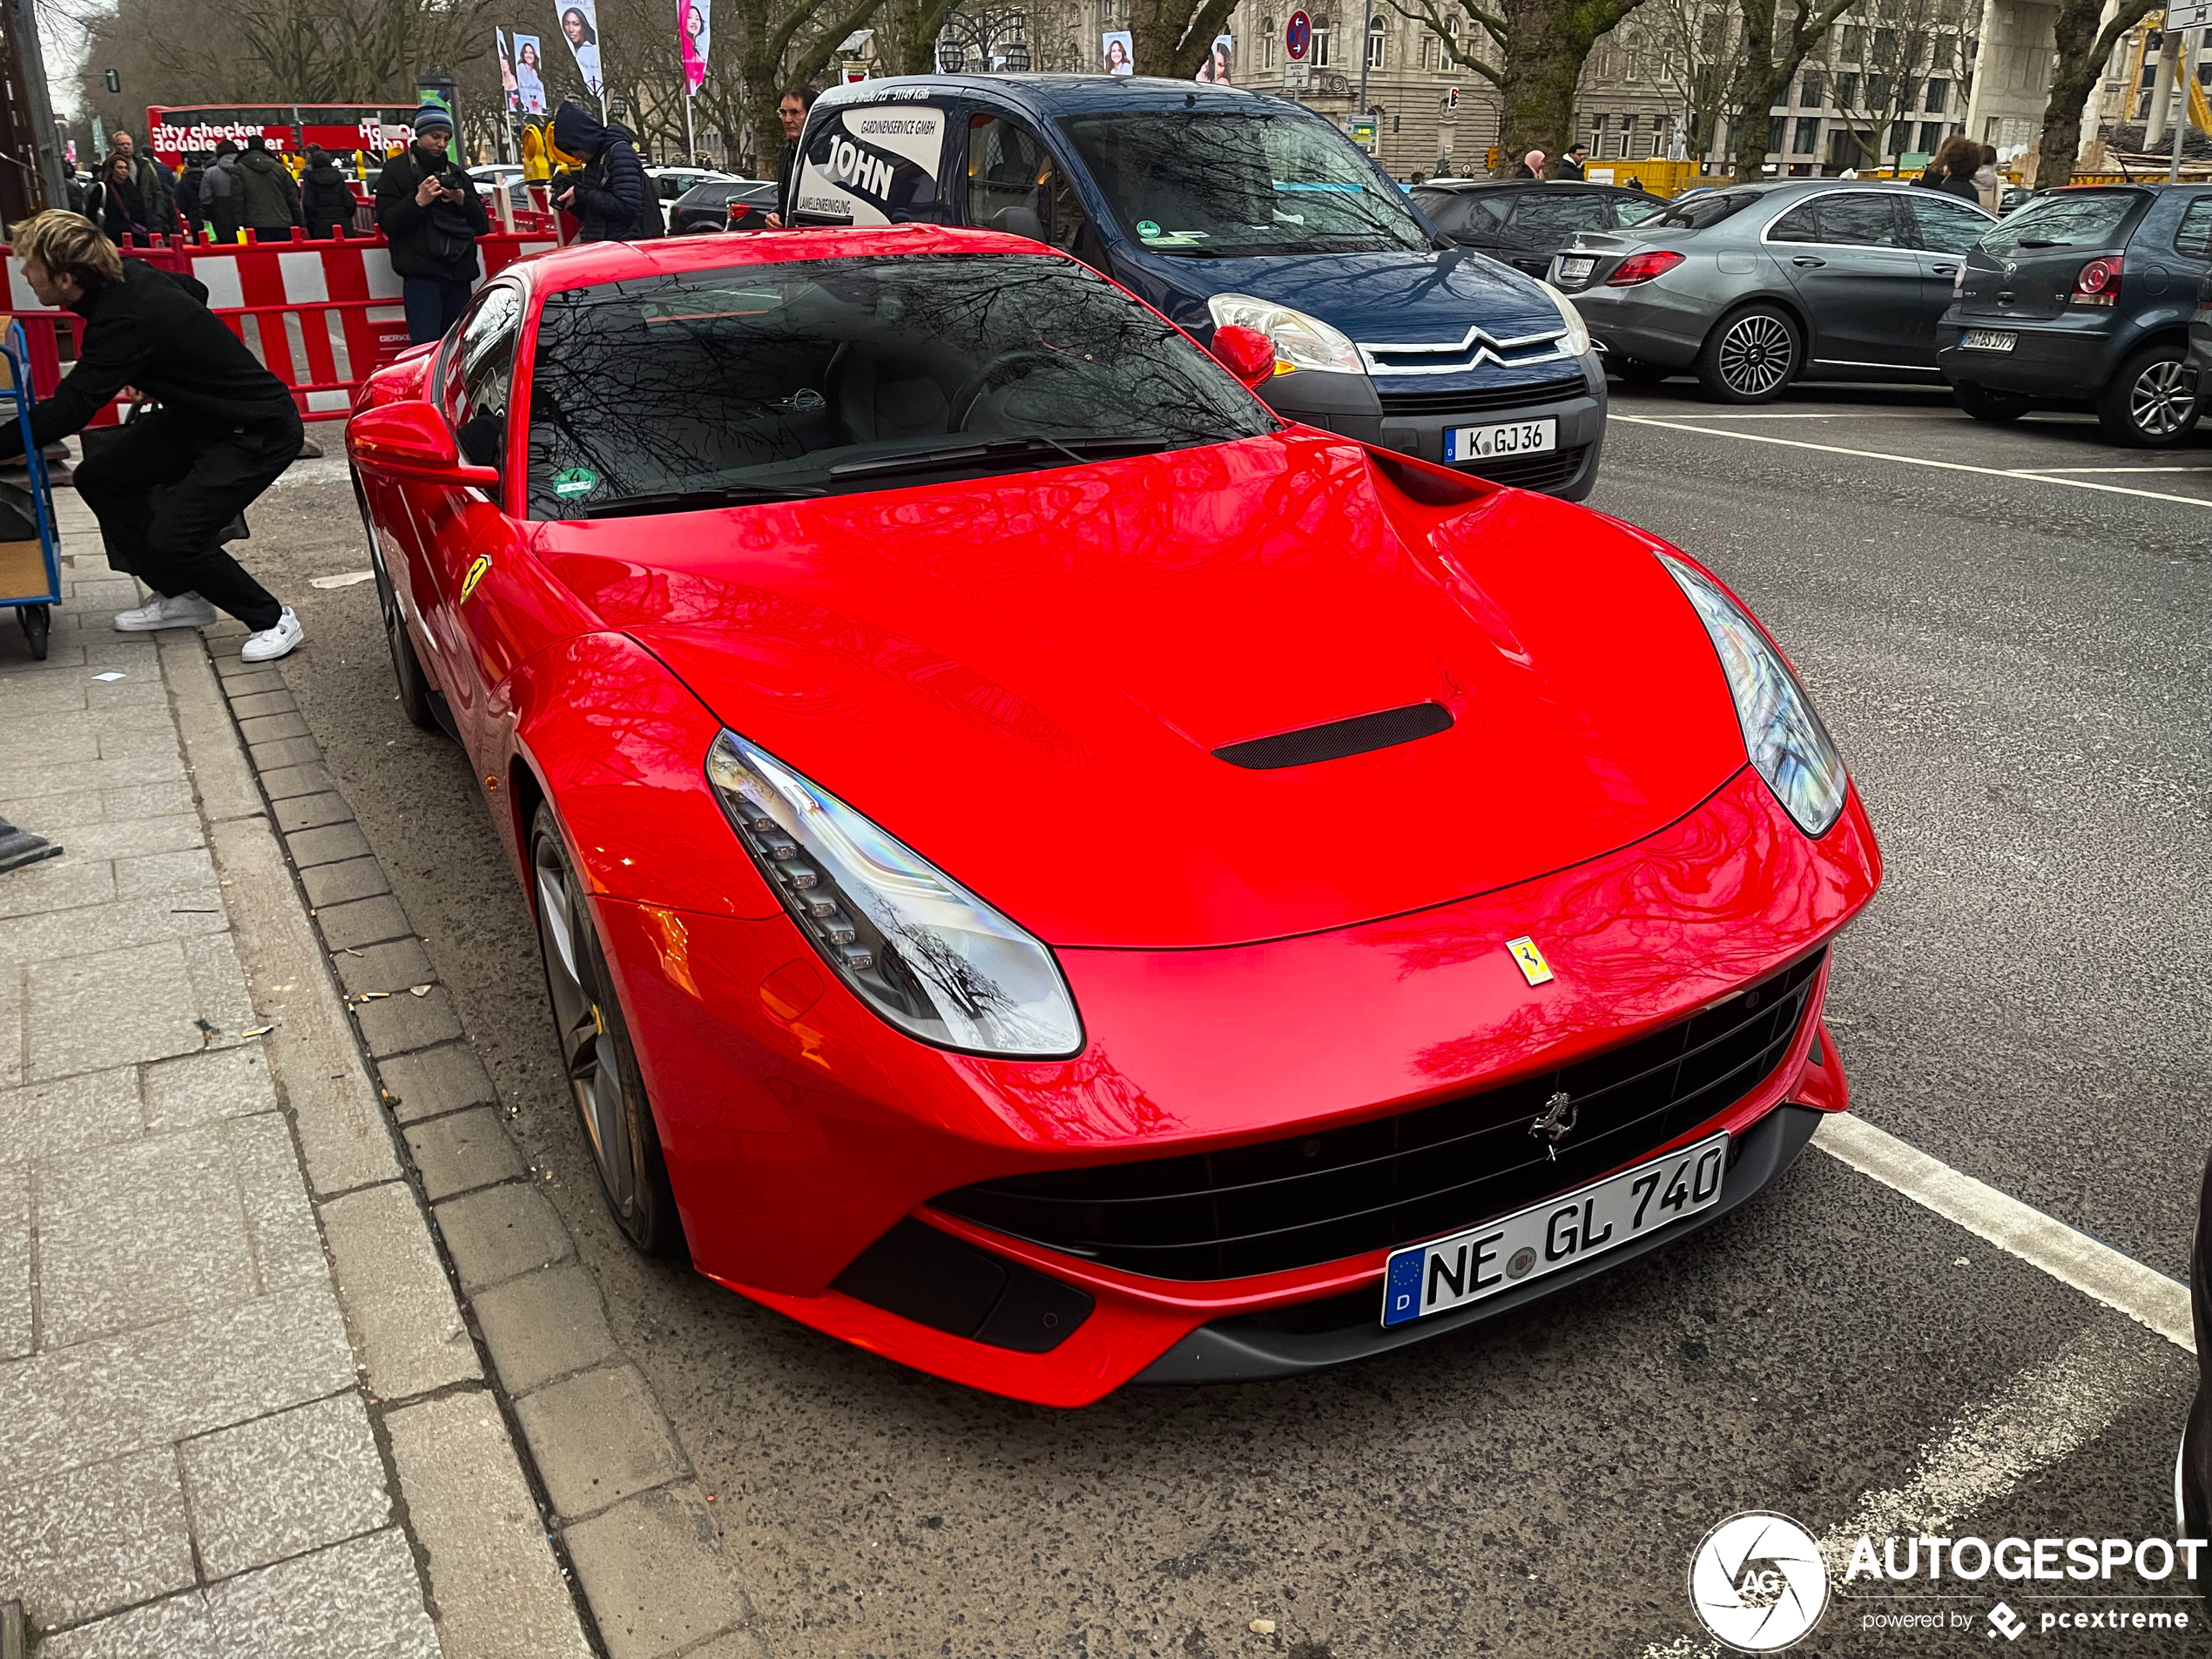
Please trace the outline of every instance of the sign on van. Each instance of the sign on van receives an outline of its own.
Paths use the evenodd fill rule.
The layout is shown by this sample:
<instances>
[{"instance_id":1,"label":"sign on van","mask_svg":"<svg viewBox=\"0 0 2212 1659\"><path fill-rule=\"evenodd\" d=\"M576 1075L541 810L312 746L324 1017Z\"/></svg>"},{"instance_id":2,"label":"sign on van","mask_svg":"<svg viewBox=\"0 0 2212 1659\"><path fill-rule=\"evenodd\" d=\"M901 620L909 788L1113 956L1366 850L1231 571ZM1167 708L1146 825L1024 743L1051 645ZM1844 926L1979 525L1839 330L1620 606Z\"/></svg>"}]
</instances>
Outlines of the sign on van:
<instances>
[{"instance_id":1,"label":"sign on van","mask_svg":"<svg viewBox=\"0 0 2212 1659\"><path fill-rule=\"evenodd\" d=\"M792 206L794 216L815 223L875 227L913 219L916 208L937 202L945 113L935 107L904 104L843 109L809 138Z\"/></svg>"}]
</instances>

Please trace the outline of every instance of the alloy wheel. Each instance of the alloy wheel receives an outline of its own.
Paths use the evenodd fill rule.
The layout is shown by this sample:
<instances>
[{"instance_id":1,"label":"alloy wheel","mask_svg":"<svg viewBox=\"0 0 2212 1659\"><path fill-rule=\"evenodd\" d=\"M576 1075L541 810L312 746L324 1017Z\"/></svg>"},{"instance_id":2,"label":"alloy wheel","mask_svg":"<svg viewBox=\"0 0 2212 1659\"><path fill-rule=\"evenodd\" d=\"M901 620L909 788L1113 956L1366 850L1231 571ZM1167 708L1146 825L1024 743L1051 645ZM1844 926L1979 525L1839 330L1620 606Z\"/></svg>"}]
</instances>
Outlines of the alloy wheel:
<instances>
[{"instance_id":1,"label":"alloy wheel","mask_svg":"<svg viewBox=\"0 0 2212 1659\"><path fill-rule=\"evenodd\" d=\"M2170 437L2188 424L2195 413L2197 399L2196 372L2187 362L2162 358L2148 363L2137 376L2129 393L2129 416L2144 436L2155 439Z\"/></svg>"},{"instance_id":2,"label":"alloy wheel","mask_svg":"<svg viewBox=\"0 0 2212 1659\"><path fill-rule=\"evenodd\" d=\"M586 941L590 923L582 898L556 846L542 836L534 847L533 863L541 937L564 1069L610 1202L619 1217L632 1215L638 1200L638 1176L630 1127L631 1109L616 1039L609 1030L604 1005L609 991L598 983L599 966Z\"/></svg>"},{"instance_id":3,"label":"alloy wheel","mask_svg":"<svg viewBox=\"0 0 2212 1659\"><path fill-rule=\"evenodd\" d=\"M1777 390L1793 368L1795 341L1787 325L1776 316L1755 312L1732 323L1721 342L1716 357L1719 374L1731 390L1746 398L1763 398Z\"/></svg>"}]
</instances>

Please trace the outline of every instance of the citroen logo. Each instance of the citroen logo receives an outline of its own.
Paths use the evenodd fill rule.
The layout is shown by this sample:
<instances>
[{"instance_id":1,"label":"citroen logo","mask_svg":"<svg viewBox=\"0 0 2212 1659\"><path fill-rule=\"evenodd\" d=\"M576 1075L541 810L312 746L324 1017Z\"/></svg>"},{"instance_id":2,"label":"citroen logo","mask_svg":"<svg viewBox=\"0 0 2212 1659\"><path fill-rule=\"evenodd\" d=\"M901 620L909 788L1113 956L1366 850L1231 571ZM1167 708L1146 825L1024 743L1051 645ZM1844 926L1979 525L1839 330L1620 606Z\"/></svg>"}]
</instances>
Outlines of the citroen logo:
<instances>
[{"instance_id":1,"label":"citroen logo","mask_svg":"<svg viewBox=\"0 0 2212 1659\"><path fill-rule=\"evenodd\" d=\"M1554 1093L1546 1103L1545 1112L1532 1122L1529 1131L1532 1136L1548 1138L1548 1157L1555 1161L1557 1144L1576 1128L1578 1114L1571 1095L1563 1090Z\"/></svg>"}]
</instances>

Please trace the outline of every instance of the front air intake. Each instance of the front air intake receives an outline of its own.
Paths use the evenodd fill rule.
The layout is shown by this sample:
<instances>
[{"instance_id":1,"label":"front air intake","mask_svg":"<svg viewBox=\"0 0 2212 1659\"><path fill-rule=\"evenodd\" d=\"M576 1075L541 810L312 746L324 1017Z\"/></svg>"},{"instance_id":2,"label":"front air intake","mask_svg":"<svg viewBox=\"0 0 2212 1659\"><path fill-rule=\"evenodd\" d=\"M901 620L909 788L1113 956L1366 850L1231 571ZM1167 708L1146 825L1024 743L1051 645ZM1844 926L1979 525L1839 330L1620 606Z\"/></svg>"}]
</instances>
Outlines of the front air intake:
<instances>
[{"instance_id":1,"label":"front air intake","mask_svg":"<svg viewBox=\"0 0 2212 1659\"><path fill-rule=\"evenodd\" d=\"M1453 723L1450 711L1435 702L1426 702L1223 746L1212 752L1217 758L1251 770L1280 769L1337 759L1406 743L1447 730Z\"/></svg>"}]
</instances>

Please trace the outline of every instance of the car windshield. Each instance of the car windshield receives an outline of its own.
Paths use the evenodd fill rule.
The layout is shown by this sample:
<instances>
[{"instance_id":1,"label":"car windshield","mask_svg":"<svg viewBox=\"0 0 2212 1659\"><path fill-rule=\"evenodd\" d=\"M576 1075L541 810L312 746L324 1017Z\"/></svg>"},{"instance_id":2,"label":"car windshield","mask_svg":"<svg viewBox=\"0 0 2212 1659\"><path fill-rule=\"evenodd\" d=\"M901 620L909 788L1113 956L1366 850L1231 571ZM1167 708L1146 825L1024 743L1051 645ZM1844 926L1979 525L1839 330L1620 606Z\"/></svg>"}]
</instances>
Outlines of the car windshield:
<instances>
[{"instance_id":1,"label":"car windshield","mask_svg":"<svg viewBox=\"0 0 2212 1659\"><path fill-rule=\"evenodd\" d=\"M1645 221L1643 228L1701 230L1716 225L1758 199L1758 192L1703 192L1678 200L1665 211Z\"/></svg>"},{"instance_id":2,"label":"car windshield","mask_svg":"<svg viewBox=\"0 0 2212 1659\"><path fill-rule=\"evenodd\" d=\"M1993 228L1981 239L1983 249L2003 259L2024 249L2031 253L2044 248L2101 249L2123 239L2120 233L2133 211L2150 199L2147 193L2133 190L2067 191L2033 199Z\"/></svg>"},{"instance_id":3,"label":"car windshield","mask_svg":"<svg viewBox=\"0 0 2212 1659\"><path fill-rule=\"evenodd\" d=\"M1399 191L1386 184L1366 157L1337 131L1313 117L1265 112L1147 111L1071 117L1062 124L1126 233L1149 251L1192 257L1426 249L1431 241Z\"/></svg>"},{"instance_id":4,"label":"car windshield","mask_svg":"<svg viewBox=\"0 0 2212 1659\"><path fill-rule=\"evenodd\" d=\"M640 278L551 293L541 310L533 361L527 474L529 514L541 519L602 516L850 492L1050 467L1245 438L1277 429L1267 410L1180 332L1083 266L1048 256L931 255L753 265Z\"/></svg>"}]
</instances>

